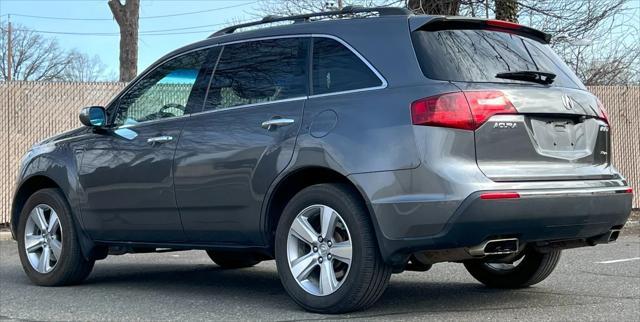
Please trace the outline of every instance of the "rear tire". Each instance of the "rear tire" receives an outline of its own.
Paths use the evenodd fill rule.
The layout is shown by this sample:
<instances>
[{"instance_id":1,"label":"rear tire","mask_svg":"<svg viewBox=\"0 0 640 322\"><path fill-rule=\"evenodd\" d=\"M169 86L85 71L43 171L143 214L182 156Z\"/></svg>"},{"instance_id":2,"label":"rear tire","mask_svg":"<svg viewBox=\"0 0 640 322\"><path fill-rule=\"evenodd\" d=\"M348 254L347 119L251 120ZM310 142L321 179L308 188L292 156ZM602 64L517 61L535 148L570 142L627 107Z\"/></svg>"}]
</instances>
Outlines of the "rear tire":
<instances>
[{"instance_id":1,"label":"rear tire","mask_svg":"<svg viewBox=\"0 0 640 322\"><path fill-rule=\"evenodd\" d=\"M256 265L262 261L250 253L232 252L216 252L208 250L206 252L213 262L219 266L226 269L233 269L251 267Z\"/></svg>"},{"instance_id":2,"label":"rear tire","mask_svg":"<svg viewBox=\"0 0 640 322\"><path fill-rule=\"evenodd\" d=\"M32 282L41 286L53 286L72 285L82 282L90 273L94 265L95 260L86 260L83 255L80 246L77 233L69 206L62 192L58 189L44 189L36 192L29 197L23 208L19 218L17 239L20 259L24 270Z\"/></svg>"},{"instance_id":3,"label":"rear tire","mask_svg":"<svg viewBox=\"0 0 640 322\"><path fill-rule=\"evenodd\" d=\"M295 302L308 311L320 313L342 313L364 309L372 305L380 298L387 286L391 273L391 267L384 262L379 252L375 234L369 214L358 193L348 185L340 184L319 184L303 189L291 199L285 208L279 222L276 233L275 250L278 273L285 289ZM308 232L306 239L301 236L299 231Z\"/></svg>"},{"instance_id":4,"label":"rear tire","mask_svg":"<svg viewBox=\"0 0 640 322\"><path fill-rule=\"evenodd\" d=\"M487 286L495 288L524 288L538 283L544 280L552 273L559 261L561 252L560 250L556 250L546 253L541 253L534 250L527 250L521 262L516 265L502 264L493 264L481 261L469 261L464 263L467 270L474 278Z\"/></svg>"}]
</instances>

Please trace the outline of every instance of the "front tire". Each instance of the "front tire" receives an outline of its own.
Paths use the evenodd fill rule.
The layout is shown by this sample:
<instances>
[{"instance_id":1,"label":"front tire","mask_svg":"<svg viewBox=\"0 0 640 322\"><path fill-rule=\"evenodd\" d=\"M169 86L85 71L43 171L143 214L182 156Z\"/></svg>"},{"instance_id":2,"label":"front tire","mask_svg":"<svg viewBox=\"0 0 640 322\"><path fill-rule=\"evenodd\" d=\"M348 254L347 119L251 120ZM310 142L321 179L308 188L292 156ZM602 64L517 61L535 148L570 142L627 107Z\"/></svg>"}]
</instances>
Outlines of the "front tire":
<instances>
[{"instance_id":1,"label":"front tire","mask_svg":"<svg viewBox=\"0 0 640 322\"><path fill-rule=\"evenodd\" d=\"M364 309L375 303L386 289L391 273L391 268L383 260L379 252L373 227L367 210L355 190L345 184L319 184L304 189L294 196L286 206L280 219L276 233L275 251L278 273L285 289L295 302L308 311L323 313L341 313Z\"/></svg>"},{"instance_id":2,"label":"front tire","mask_svg":"<svg viewBox=\"0 0 640 322\"><path fill-rule=\"evenodd\" d=\"M524 288L538 283L544 280L552 273L559 261L561 252L560 250L551 251L547 253L542 253L531 249L526 251L523 258L516 264L512 264L492 263L480 261L469 261L464 263L467 270L474 278L487 286L495 288Z\"/></svg>"},{"instance_id":3,"label":"front tire","mask_svg":"<svg viewBox=\"0 0 640 322\"><path fill-rule=\"evenodd\" d=\"M73 285L81 282L88 276L92 269L95 261L91 260L87 261L82 254L70 209L64 196L59 189L42 189L30 196L23 208L19 218L18 231L18 243L20 259L24 270L32 282L41 286L52 286Z\"/></svg>"}]
</instances>

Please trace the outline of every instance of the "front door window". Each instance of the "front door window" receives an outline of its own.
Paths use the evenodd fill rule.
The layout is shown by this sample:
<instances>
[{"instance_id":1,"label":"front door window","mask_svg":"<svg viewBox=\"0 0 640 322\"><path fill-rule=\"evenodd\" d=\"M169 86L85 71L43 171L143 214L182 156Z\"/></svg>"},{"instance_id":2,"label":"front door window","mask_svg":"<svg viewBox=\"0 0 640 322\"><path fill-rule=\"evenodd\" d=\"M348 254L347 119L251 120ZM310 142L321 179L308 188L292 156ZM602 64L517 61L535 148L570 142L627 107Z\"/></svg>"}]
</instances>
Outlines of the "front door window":
<instances>
[{"instance_id":1,"label":"front door window","mask_svg":"<svg viewBox=\"0 0 640 322\"><path fill-rule=\"evenodd\" d=\"M137 124L143 122L181 116L185 114L192 93L198 79L206 78L206 69L201 69L207 58L208 50L200 50L180 56L169 61L154 70L136 84L120 99L118 109L114 119L114 125L119 126Z\"/></svg>"}]
</instances>

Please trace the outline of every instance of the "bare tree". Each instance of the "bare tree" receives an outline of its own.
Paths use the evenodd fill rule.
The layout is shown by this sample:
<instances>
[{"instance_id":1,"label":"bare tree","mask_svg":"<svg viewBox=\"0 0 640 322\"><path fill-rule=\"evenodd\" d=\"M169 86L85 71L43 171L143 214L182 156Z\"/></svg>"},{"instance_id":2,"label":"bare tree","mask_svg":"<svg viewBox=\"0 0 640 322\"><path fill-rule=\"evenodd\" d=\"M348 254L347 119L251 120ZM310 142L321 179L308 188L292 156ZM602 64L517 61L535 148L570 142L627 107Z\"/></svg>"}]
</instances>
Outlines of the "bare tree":
<instances>
[{"instance_id":1,"label":"bare tree","mask_svg":"<svg viewBox=\"0 0 640 322\"><path fill-rule=\"evenodd\" d=\"M640 21L638 20L640 8L633 5L633 0L564 0L560 1L540 0L518 0L520 22L549 33L554 36L551 46L587 85L607 85L636 83L640 82Z\"/></svg>"},{"instance_id":2,"label":"bare tree","mask_svg":"<svg viewBox=\"0 0 640 322\"><path fill-rule=\"evenodd\" d=\"M446 15L458 15L459 13L462 2L461 0L408 0L407 5L408 8L416 13L421 14Z\"/></svg>"},{"instance_id":3,"label":"bare tree","mask_svg":"<svg viewBox=\"0 0 640 322\"><path fill-rule=\"evenodd\" d=\"M262 0L256 8L260 9L253 12L254 15L260 17L267 15L276 15L289 16L304 13L319 12L338 9L341 4L342 7L351 6L361 6L365 7L382 6L400 6L405 4L406 0L341 0L343 1L334 0Z\"/></svg>"},{"instance_id":4,"label":"bare tree","mask_svg":"<svg viewBox=\"0 0 640 322\"><path fill-rule=\"evenodd\" d=\"M518 22L518 0L495 0L495 13L496 19L501 20L513 22Z\"/></svg>"},{"instance_id":5,"label":"bare tree","mask_svg":"<svg viewBox=\"0 0 640 322\"><path fill-rule=\"evenodd\" d=\"M69 63L64 70L63 79L67 81L90 82L94 82L106 79L105 72L106 66L97 55L92 57L73 49L69 54Z\"/></svg>"},{"instance_id":6,"label":"bare tree","mask_svg":"<svg viewBox=\"0 0 640 322\"><path fill-rule=\"evenodd\" d=\"M13 53L12 58L12 79L17 80L42 81L54 81L63 79L64 72L69 63L69 56L67 52L61 49L57 41L51 38L46 38L35 32L20 25L15 25L13 29L12 36ZM7 51L8 41L7 26L3 23L0 47L0 70L3 81L7 79L8 66Z\"/></svg>"},{"instance_id":7,"label":"bare tree","mask_svg":"<svg viewBox=\"0 0 640 322\"><path fill-rule=\"evenodd\" d=\"M47 38L24 26L18 25L13 28L12 39L13 51L12 66L13 80L30 81L95 81L104 79L105 66L97 56L91 57L76 50L67 51L60 47L55 38ZM7 80L8 63L7 54L8 38L6 26L2 26L2 34L0 40L0 80Z\"/></svg>"},{"instance_id":8,"label":"bare tree","mask_svg":"<svg viewBox=\"0 0 640 322\"><path fill-rule=\"evenodd\" d=\"M135 78L137 71L138 49L139 16L140 0L126 0L124 4L119 0L108 0L108 5L120 29L120 52L119 56L120 70L120 82L127 82Z\"/></svg>"}]
</instances>

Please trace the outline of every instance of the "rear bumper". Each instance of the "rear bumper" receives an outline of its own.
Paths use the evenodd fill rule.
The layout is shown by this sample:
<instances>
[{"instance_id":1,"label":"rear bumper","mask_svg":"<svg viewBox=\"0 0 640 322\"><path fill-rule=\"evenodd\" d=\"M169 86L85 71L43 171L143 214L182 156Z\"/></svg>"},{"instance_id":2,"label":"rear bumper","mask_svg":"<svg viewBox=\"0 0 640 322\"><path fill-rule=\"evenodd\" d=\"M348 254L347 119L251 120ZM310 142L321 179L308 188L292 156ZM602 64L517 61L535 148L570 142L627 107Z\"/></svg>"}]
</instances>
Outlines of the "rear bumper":
<instances>
[{"instance_id":1,"label":"rear bumper","mask_svg":"<svg viewBox=\"0 0 640 322\"><path fill-rule=\"evenodd\" d=\"M624 225L630 215L632 194L625 192L626 187L607 187L605 188L573 189L512 190L521 196L516 199L481 199L480 195L488 191L474 192L464 199L446 222L438 223L431 221L430 213L423 213L424 222L417 221L415 216L394 215L395 227L402 227L407 236L397 236L398 231L383 227L378 227L380 233L378 237L383 257L391 264L402 264L409 254L420 251L462 248L472 247L490 239L499 238L517 238L522 243L583 240L594 241L609 233L610 229L619 229ZM427 233L433 225L441 228L437 233L418 236L412 232L422 231ZM393 237L389 237L390 230L397 234ZM437 209L427 205L424 209ZM385 205L384 209L394 208Z\"/></svg>"}]
</instances>

